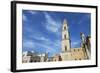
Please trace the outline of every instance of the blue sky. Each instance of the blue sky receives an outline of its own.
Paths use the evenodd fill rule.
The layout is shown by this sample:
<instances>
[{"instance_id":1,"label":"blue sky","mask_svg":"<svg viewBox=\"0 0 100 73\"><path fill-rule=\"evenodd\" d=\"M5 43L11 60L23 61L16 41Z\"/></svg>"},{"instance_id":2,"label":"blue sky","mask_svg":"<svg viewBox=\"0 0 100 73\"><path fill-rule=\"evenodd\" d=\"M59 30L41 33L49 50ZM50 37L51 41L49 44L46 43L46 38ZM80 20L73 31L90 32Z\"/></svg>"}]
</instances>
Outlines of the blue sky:
<instances>
[{"instance_id":1,"label":"blue sky","mask_svg":"<svg viewBox=\"0 0 100 73\"><path fill-rule=\"evenodd\" d=\"M91 19L90 21L91 17L91 14L89 13L84 13L68 12L59 12L43 11L26 10L23 10L22 17L23 32L22 36L23 34L23 51L34 51L38 53L48 53L50 57L51 56L52 56L61 52L61 31L62 27L61 29L63 22L63 20L66 19L68 24L70 34L71 44L71 48L78 47L80 47L81 40L80 39L80 32L82 32L86 35L84 36L90 35L90 32L91 28L90 30L91 24L90 26Z\"/></svg>"}]
</instances>

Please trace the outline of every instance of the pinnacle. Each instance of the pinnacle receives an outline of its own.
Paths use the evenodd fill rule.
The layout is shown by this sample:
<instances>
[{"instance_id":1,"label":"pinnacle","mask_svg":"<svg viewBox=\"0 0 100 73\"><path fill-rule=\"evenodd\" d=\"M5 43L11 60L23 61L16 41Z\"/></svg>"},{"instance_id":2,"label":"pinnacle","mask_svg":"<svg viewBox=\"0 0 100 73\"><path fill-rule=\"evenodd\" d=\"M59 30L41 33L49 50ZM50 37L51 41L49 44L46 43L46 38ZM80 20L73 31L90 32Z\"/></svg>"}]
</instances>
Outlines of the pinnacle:
<instances>
[{"instance_id":1,"label":"pinnacle","mask_svg":"<svg viewBox=\"0 0 100 73\"><path fill-rule=\"evenodd\" d=\"M67 24L67 20L65 19L64 18L63 24Z\"/></svg>"}]
</instances>

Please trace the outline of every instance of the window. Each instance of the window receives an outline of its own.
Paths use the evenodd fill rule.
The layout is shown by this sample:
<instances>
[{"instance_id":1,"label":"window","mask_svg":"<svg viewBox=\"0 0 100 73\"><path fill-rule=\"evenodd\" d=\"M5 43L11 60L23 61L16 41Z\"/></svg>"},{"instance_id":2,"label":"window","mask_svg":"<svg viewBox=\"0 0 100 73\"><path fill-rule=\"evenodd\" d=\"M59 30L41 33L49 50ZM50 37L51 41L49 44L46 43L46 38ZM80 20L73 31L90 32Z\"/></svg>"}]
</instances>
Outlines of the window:
<instances>
[{"instance_id":1,"label":"window","mask_svg":"<svg viewBox=\"0 0 100 73\"><path fill-rule=\"evenodd\" d=\"M66 30L66 26L64 26L64 30Z\"/></svg>"},{"instance_id":2,"label":"window","mask_svg":"<svg viewBox=\"0 0 100 73\"><path fill-rule=\"evenodd\" d=\"M64 39L66 39L66 33L64 36Z\"/></svg>"},{"instance_id":3,"label":"window","mask_svg":"<svg viewBox=\"0 0 100 73\"><path fill-rule=\"evenodd\" d=\"M75 60L77 60L76 57Z\"/></svg>"},{"instance_id":4,"label":"window","mask_svg":"<svg viewBox=\"0 0 100 73\"><path fill-rule=\"evenodd\" d=\"M67 51L67 46L65 46L65 51Z\"/></svg>"},{"instance_id":5,"label":"window","mask_svg":"<svg viewBox=\"0 0 100 73\"><path fill-rule=\"evenodd\" d=\"M79 49L78 50L79 52Z\"/></svg>"},{"instance_id":6,"label":"window","mask_svg":"<svg viewBox=\"0 0 100 73\"><path fill-rule=\"evenodd\" d=\"M35 59L34 62L37 62Z\"/></svg>"}]
</instances>

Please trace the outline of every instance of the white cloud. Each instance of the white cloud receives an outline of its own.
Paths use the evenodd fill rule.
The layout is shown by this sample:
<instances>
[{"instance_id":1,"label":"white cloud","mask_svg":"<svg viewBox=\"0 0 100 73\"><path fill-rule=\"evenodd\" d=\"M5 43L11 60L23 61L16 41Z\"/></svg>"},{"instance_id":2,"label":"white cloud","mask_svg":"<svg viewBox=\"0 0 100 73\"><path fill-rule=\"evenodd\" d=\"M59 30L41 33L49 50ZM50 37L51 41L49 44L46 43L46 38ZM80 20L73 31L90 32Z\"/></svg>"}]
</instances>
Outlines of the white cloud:
<instances>
[{"instance_id":1,"label":"white cloud","mask_svg":"<svg viewBox=\"0 0 100 73\"><path fill-rule=\"evenodd\" d=\"M58 32L59 28L59 22L56 22L48 13L44 12L44 13L46 20L46 29L53 32Z\"/></svg>"},{"instance_id":2,"label":"white cloud","mask_svg":"<svg viewBox=\"0 0 100 73\"><path fill-rule=\"evenodd\" d=\"M73 41L72 43L71 41L71 46L74 47L75 47L80 44L80 41Z\"/></svg>"},{"instance_id":3,"label":"white cloud","mask_svg":"<svg viewBox=\"0 0 100 73\"><path fill-rule=\"evenodd\" d=\"M74 42L71 44L76 45L80 42Z\"/></svg>"},{"instance_id":4,"label":"white cloud","mask_svg":"<svg viewBox=\"0 0 100 73\"><path fill-rule=\"evenodd\" d=\"M53 40L53 41L48 38L42 36L37 38L39 39L37 40L41 40L43 43L43 44L47 45L51 45L57 47L59 47L61 43L61 41L59 40Z\"/></svg>"},{"instance_id":5,"label":"white cloud","mask_svg":"<svg viewBox=\"0 0 100 73\"><path fill-rule=\"evenodd\" d=\"M40 36L40 40L44 41L48 41L50 40L42 36L41 38Z\"/></svg>"},{"instance_id":6,"label":"white cloud","mask_svg":"<svg viewBox=\"0 0 100 73\"><path fill-rule=\"evenodd\" d=\"M55 52L56 50L57 49L53 47L59 47L60 49L59 45L60 47L60 40L51 41L51 40L45 37L41 36L42 37L38 36L36 37L34 37L34 38L43 42L39 43L41 42L35 42L36 47L37 46L40 46L46 48L46 52Z\"/></svg>"},{"instance_id":7,"label":"white cloud","mask_svg":"<svg viewBox=\"0 0 100 73\"><path fill-rule=\"evenodd\" d=\"M28 21L28 19L26 15L24 14L22 15L23 21ZM30 10L28 12L33 15L33 14L37 14L38 12Z\"/></svg>"},{"instance_id":8,"label":"white cloud","mask_svg":"<svg viewBox=\"0 0 100 73\"><path fill-rule=\"evenodd\" d=\"M23 21L27 21L28 20L26 15L24 14L22 15Z\"/></svg>"},{"instance_id":9,"label":"white cloud","mask_svg":"<svg viewBox=\"0 0 100 73\"><path fill-rule=\"evenodd\" d=\"M30 36L32 38L36 40L38 40L44 44L49 45L53 44L55 42L53 42L48 38L41 35L34 35L34 34Z\"/></svg>"},{"instance_id":10,"label":"white cloud","mask_svg":"<svg viewBox=\"0 0 100 73\"><path fill-rule=\"evenodd\" d=\"M36 35L32 34L30 37L34 38L34 39L46 42L47 42L51 41L47 38L41 35Z\"/></svg>"},{"instance_id":11,"label":"white cloud","mask_svg":"<svg viewBox=\"0 0 100 73\"><path fill-rule=\"evenodd\" d=\"M55 26L47 25L46 28L51 31L53 32L57 32L58 30Z\"/></svg>"},{"instance_id":12,"label":"white cloud","mask_svg":"<svg viewBox=\"0 0 100 73\"><path fill-rule=\"evenodd\" d=\"M31 11L27 11L30 13L34 15L34 14L38 14L37 13L36 11L29 10Z\"/></svg>"},{"instance_id":13,"label":"white cloud","mask_svg":"<svg viewBox=\"0 0 100 73\"><path fill-rule=\"evenodd\" d=\"M25 40L27 41L23 41L23 47L26 48L34 48L35 46L34 42L33 42L29 40Z\"/></svg>"},{"instance_id":14,"label":"white cloud","mask_svg":"<svg viewBox=\"0 0 100 73\"><path fill-rule=\"evenodd\" d=\"M55 49L51 46L47 44L43 43L35 42L35 45L41 47L45 48L45 51L46 53L55 51ZM43 49L42 48L42 50L43 50Z\"/></svg>"},{"instance_id":15,"label":"white cloud","mask_svg":"<svg viewBox=\"0 0 100 73\"><path fill-rule=\"evenodd\" d=\"M47 48L45 47L49 48L46 46L51 46L51 45L55 47L60 47L61 41L59 40L53 40L53 41L48 38L47 38L43 36L40 36L36 35L34 36L33 37L33 38L42 42L42 45L46 45L43 47Z\"/></svg>"}]
</instances>

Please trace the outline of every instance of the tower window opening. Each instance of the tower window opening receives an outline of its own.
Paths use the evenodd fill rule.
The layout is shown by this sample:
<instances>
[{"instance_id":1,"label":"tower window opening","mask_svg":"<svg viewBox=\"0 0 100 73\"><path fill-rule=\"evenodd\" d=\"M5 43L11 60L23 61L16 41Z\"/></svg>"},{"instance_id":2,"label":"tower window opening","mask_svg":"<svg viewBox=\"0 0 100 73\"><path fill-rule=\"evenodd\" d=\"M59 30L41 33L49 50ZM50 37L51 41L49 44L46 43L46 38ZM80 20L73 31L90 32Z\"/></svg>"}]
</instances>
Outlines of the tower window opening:
<instances>
[{"instance_id":1,"label":"tower window opening","mask_svg":"<svg viewBox=\"0 0 100 73\"><path fill-rule=\"evenodd\" d=\"M75 60L77 60L76 57Z\"/></svg>"},{"instance_id":2,"label":"tower window opening","mask_svg":"<svg viewBox=\"0 0 100 73\"><path fill-rule=\"evenodd\" d=\"M65 51L67 51L67 46L65 46Z\"/></svg>"},{"instance_id":3,"label":"tower window opening","mask_svg":"<svg viewBox=\"0 0 100 73\"><path fill-rule=\"evenodd\" d=\"M66 26L65 25L64 30L66 30Z\"/></svg>"},{"instance_id":4,"label":"tower window opening","mask_svg":"<svg viewBox=\"0 0 100 73\"><path fill-rule=\"evenodd\" d=\"M64 35L64 39L66 39L66 35Z\"/></svg>"}]
</instances>

